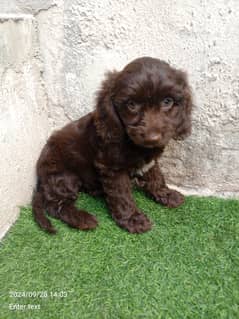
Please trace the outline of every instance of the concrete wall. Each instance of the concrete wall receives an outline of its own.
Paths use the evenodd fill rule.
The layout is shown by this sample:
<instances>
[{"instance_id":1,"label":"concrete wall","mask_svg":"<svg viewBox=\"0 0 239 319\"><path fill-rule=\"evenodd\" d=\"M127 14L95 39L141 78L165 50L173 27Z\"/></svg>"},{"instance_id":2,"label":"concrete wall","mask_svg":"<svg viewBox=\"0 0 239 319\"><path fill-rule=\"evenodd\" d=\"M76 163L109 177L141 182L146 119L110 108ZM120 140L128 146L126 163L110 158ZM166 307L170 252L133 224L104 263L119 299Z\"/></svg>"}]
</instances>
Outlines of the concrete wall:
<instances>
[{"instance_id":1,"label":"concrete wall","mask_svg":"<svg viewBox=\"0 0 239 319\"><path fill-rule=\"evenodd\" d=\"M131 0L105 0L99 1L77 0L25 0L2 0L0 4L0 34L1 58L0 63L1 93L0 106L2 110L0 120L1 129L0 136L1 145L0 150L4 155L1 160L1 213L0 232L5 230L17 216L16 205L29 202L34 178L34 165L43 143L53 129L61 126L71 119L75 119L93 109L94 101L94 93L98 87L105 71L113 68L120 69L133 58L146 55L162 58L177 67L188 71L195 98L195 108L193 117L194 127L193 134L187 141L179 143L171 143L161 161L169 183L180 188L189 193L208 194L239 197L239 39L238 35L239 25L239 2L235 0L214 0L210 1L202 0Z\"/></svg>"},{"instance_id":2,"label":"concrete wall","mask_svg":"<svg viewBox=\"0 0 239 319\"><path fill-rule=\"evenodd\" d=\"M46 96L45 98L44 87L40 74L42 69L42 64L37 54L37 42L36 35L37 25L35 19L29 15L7 16L0 16L0 77L1 81L0 100L0 107L1 111L0 116L0 196L1 201L0 220L0 234L3 234L17 217L19 210L19 205L25 204L30 201L34 180L34 163L47 136L48 126Z\"/></svg>"},{"instance_id":3,"label":"concrete wall","mask_svg":"<svg viewBox=\"0 0 239 319\"><path fill-rule=\"evenodd\" d=\"M0 176L0 198L1 202L0 213L0 236L1 238L17 217L19 212L19 206L30 203L33 188L35 183L35 164L41 149L51 131L69 121L63 110L64 98L62 87L64 87L64 57L63 42L64 38L63 17L63 1L17 1L1 0L0 5L0 79L1 83L0 92Z\"/></svg>"}]
</instances>

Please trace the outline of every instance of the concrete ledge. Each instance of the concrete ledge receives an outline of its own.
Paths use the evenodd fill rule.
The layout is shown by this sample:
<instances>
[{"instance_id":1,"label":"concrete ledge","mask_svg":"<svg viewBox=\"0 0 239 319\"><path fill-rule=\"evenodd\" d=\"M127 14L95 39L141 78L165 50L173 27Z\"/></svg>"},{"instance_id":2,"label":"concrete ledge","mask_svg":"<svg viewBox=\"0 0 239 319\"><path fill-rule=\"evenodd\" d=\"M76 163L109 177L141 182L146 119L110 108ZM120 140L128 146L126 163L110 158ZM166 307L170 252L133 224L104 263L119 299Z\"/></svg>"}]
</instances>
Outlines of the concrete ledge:
<instances>
[{"instance_id":1,"label":"concrete ledge","mask_svg":"<svg viewBox=\"0 0 239 319\"><path fill-rule=\"evenodd\" d=\"M17 22L24 20L30 19L31 21L33 18L34 17L30 14L9 14L5 13L7 14L0 14L0 23L2 23L6 22L10 20L14 20L12 21Z\"/></svg>"}]
</instances>

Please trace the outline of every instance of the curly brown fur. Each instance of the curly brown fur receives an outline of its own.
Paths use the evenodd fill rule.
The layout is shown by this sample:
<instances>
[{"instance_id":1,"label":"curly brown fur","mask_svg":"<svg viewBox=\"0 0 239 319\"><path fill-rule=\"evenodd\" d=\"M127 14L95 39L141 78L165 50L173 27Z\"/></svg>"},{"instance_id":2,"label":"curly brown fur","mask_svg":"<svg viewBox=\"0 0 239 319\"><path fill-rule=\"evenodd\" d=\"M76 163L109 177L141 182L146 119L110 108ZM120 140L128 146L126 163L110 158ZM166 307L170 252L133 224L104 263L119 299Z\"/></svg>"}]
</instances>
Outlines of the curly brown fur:
<instances>
[{"instance_id":1,"label":"curly brown fur","mask_svg":"<svg viewBox=\"0 0 239 319\"><path fill-rule=\"evenodd\" d=\"M113 218L119 226L133 233L141 233L151 229L151 222L136 206L131 193L131 189L133 182L143 189L158 202L169 207L176 207L182 204L184 200L183 195L167 187L162 174L156 160L162 154L165 147L171 139L184 139L191 131L191 115L192 103L191 94L185 73L171 67L166 63L158 59L144 57L133 61L120 72L109 72L97 96L96 109L80 119L69 124L52 135L43 149L37 164L38 185L33 197L33 210L35 219L42 228L51 233L56 233L44 212L45 210L52 216L61 220L71 226L82 230L93 229L98 225L95 217L84 211L75 209L74 202L79 191L83 191L93 195L104 195Z\"/></svg>"}]
</instances>

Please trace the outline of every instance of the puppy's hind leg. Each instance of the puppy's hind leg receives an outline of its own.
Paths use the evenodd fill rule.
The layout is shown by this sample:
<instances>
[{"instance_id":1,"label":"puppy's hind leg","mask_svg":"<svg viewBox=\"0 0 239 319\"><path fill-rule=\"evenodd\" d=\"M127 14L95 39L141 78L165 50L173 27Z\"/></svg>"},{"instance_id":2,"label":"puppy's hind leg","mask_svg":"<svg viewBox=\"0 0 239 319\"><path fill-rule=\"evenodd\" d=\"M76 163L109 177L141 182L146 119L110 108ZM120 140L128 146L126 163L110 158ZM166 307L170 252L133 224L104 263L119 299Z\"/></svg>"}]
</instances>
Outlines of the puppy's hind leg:
<instances>
[{"instance_id":1,"label":"puppy's hind leg","mask_svg":"<svg viewBox=\"0 0 239 319\"><path fill-rule=\"evenodd\" d=\"M98 224L97 220L94 216L83 210L78 210L74 205L74 201L76 200L79 188L79 182L78 178L74 175L70 173L61 174L53 175L49 178L48 188L47 192L48 196L47 207L46 206L47 211L51 216L61 220L66 223L70 226L79 229L83 230L87 230L94 229Z\"/></svg>"},{"instance_id":2,"label":"puppy's hind leg","mask_svg":"<svg viewBox=\"0 0 239 319\"><path fill-rule=\"evenodd\" d=\"M32 201L33 215L35 220L41 228L49 233L54 234L56 233L56 231L52 225L49 219L46 217L45 212L44 201L44 197L40 189L36 189L34 192Z\"/></svg>"},{"instance_id":3,"label":"puppy's hind leg","mask_svg":"<svg viewBox=\"0 0 239 319\"><path fill-rule=\"evenodd\" d=\"M83 210L79 210L75 207L73 203L67 203L65 204L64 204L59 214L58 213L58 218L72 227L75 228L82 230L87 230L94 229L98 224L97 220L94 216Z\"/></svg>"}]
</instances>

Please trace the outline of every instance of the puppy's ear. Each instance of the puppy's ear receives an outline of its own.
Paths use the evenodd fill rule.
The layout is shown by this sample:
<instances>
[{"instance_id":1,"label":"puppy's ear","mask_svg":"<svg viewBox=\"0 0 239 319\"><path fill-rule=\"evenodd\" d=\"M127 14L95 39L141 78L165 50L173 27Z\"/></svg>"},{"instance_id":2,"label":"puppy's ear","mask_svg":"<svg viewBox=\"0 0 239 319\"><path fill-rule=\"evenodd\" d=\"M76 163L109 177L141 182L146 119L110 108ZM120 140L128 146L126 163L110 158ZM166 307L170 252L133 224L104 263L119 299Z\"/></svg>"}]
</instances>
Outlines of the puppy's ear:
<instances>
[{"instance_id":1,"label":"puppy's ear","mask_svg":"<svg viewBox=\"0 0 239 319\"><path fill-rule=\"evenodd\" d=\"M193 102L191 90L189 86L187 86L186 90L185 88L184 101L184 105L183 105L181 110L180 117L179 125L177 126L174 138L176 140L182 140L189 136L191 133L191 126L192 122L191 117L193 105Z\"/></svg>"},{"instance_id":2,"label":"puppy's ear","mask_svg":"<svg viewBox=\"0 0 239 319\"><path fill-rule=\"evenodd\" d=\"M119 72L113 71L106 73L106 77L102 84L101 88L97 94L96 103L96 108L95 121L97 132L105 142L110 143L114 142L115 143L119 142L124 134L124 130L115 108L113 104L113 98L115 86Z\"/></svg>"}]
</instances>

